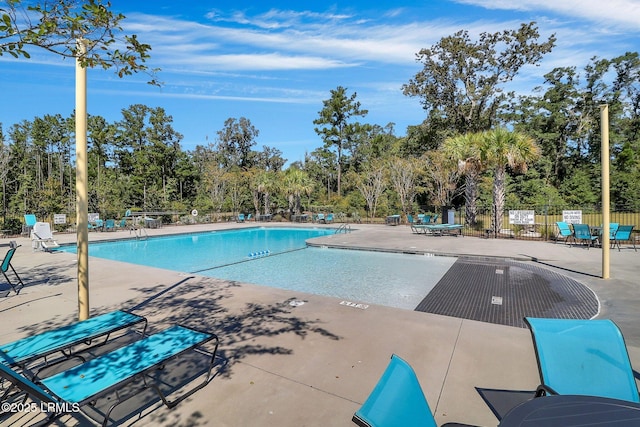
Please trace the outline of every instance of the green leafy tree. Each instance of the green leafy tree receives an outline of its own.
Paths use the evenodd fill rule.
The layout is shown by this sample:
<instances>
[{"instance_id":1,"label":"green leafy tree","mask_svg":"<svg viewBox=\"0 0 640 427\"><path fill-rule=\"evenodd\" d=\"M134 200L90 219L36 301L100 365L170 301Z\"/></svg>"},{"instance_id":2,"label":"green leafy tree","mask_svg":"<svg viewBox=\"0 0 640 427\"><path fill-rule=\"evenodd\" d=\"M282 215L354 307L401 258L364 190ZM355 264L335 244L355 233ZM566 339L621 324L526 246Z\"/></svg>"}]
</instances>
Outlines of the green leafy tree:
<instances>
[{"instance_id":1,"label":"green leafy tree","mask_svg":"<svg viewBox=\"0 0 640 427\"><path fill-rule=\"evenodd\" d=\"M217 132L218 138L218 148L222 158L223 165L228 168L238 167L246 171L252 166L256 160L256 153L251 149L256 143L256 139L259 134L259 130L252 125L249 119L242 117L240 119L230 118L225 121L223 129Z\"/></svg>"},{"instance_id":2,"label":"green leafy tree","mask_svg":"<svg viewBox=\"0 0 640 427\"><path fill-rule=\"evenodd\" d=\"M335 146L337 154L337 190L338 196L341 196L341 180L344 150L350 148L355 138L358 133L360 124L352 121L354 117L361 116L368 114L367 110L361 108L360 102L356 101L357 93L354 92L351 96L347 96L347 89L339 85L335 90L330 91L331 95L330 99L323 101L323 108L319 113L319 118L313 121L314 124L320 126L315 128L315 131L323 140L325 148L330 149Z\"/></svg>"},{"instance_id":3,"label":"green leafy tree","mask_svg":"<svg viewBox=\"0 0 640 427\"><path fill-rule=\"evenodd\" d=\"M150 84L158 84L154 74L157 70L148 68L145 62L150 56L151 46L140 42L135 35L120 35L122 30L121 23L125 18L123 14L112 12L110 3L100 0L60 0L36 2L21 0L3 0L0 4L0 56L7 54L17 58L30 58L29 47L37 47L63 57L78 58L84 68L114 68L119 77L139 72L147 72L151 77ZM78 40L85 40L86 52L82 54L78 46Z\"/></svg>"},{"instance_id":4,"label":"green leafy tree","mask_svg":"<svg viewBox=\"0 0 640 427\"><path fill-rule=\"evenodd\" d=\"M512 80L523 66L537 64L545 54L551 51L555 43L555 36L550 36L548 40L541 43L537 42L539 35L535 23L522 24L518 30L507 30L495 33L481 33L478 40L473 42L467 31L460 31L452 36L445 37L432 47L420 50L417 55L417 60L422 63L424 68L415 75L407 84L403 85L403 93L408 96L419 97L430 121L446 127L458 133L474 132L490 129L495 123L499 107L507 95L503 93L502 85Z\"/></svg>"}]
</instances>

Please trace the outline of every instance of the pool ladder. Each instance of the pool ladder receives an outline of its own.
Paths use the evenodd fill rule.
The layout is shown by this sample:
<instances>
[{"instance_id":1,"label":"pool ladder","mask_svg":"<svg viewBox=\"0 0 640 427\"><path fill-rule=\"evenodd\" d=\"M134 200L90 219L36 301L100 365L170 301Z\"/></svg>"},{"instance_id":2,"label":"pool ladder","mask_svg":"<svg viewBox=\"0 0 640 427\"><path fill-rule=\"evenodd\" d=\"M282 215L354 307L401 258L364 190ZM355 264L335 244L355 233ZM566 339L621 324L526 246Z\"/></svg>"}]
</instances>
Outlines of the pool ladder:
<instances>
[{"instance_id":1,"label":"pool ladder","mask_svg":"<svg viewBox=\"0 0 640 427\"><path fill-rule=\"evenodd\" d=\"M148 237L148 235L145 228L136 228L135 226L131 226L130 229L130 235L132 231L135 235L137 240L146 240Z\"/></svg>"},{"instance_id":2,"label":"pool ladder","mask_svg":"<svg viewBox=\"0 0 640 427\"><path fill-rule=\"evenodd\" d=\"M336 230L335 234L337 234L343 232L346 234L351 232L351 229L350 224L346 223L342 223Z\"/></svg>"}]
</instances>

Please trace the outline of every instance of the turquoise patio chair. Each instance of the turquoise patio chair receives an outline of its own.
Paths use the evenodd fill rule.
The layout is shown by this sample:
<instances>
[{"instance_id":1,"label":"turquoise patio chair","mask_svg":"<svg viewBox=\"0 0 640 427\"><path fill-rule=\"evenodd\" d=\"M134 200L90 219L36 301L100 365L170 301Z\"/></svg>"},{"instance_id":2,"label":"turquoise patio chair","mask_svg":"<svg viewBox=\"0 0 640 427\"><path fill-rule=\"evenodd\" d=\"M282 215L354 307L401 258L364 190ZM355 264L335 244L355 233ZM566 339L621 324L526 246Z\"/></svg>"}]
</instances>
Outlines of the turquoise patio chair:
<instances>
[{"instance_id":1,"label":"turquoise patio chair","mask_svg":"<svg viewBox=\"0 0 640 427\"><path fill-rule=\"evenodd\" d=\"M612 248L617 245L619 252L621 248L619 243L622 241L629 241L633 245L634 251L638 252L637 251L635 243L635 238L632 234L634 226L632 225L620 225L611 241Z\"/></svg>"},{"instance_id":2,"label":"turquoise patio chair","mask_svg":"<svg viewBox=\"0 0 640 427\"><path fill-rule=\"evenodd\" d=\"M107 219L105 223L105 230L108 231L115 231L115 219Z\"/></svg>"},{"instance_id":3,"label":"turquoise patio chair","mask_svg":"<svg viewBox=\"0 0 640 427\"><path fill-rule=\"evenodd\" d=\"M37 219L35 214L25 214L24 217L25 223L23 227L22 234L29 236L33 227L36 223Z\"/></svg>"},{"instance_id":4,"label":"turquoise patio chair","mask_svg":"<svg viewBox=\"0 0 640 427\"><path fill-rule=\"evenodd\" d=\"M598 240L599 236L591 234L591 230L588 224L573 224L574 238L577 242L587 243L587 248L590 248Z\"/></svg>"},{"instance_id":5,"label":"turquoise patio chair","mask_svg":"<svg viewBox=\"0 0 640 427\"><path fill-rule=\"evenodd\" d=\"M334 219L334 214L332 213L328 213L325 220L325 223L332 223Z\"/></svg>"},{"instance_id":6,"label":"turquoise patio chair","mask_svg":"<svg viewBox=\"0 0 640 427\"><path fill-rule=\"evenodd\" d=\"M240 213L240 215L239 213L236 219L236 222L243 222L245 221L245 217L244 214Z\"/></svg>"},{"instance_id":7,"label":"turquoise patio chair","mask_svg":"<svg viewBox=\"0 0 640 427\"><path fill-rule=\"evenodd\" d=\"M558 233L556 236L556 243L562 238L566 244L570 240L574 240L574 233L569 224L565 222L561 221L557 221L556 225L558 229Z\"/></svg>"},{"instance_id":8,"label":"turquoise patio chair","mask_svg":"<svg viewBox=\"0 0 640 427\"><path fill-rule=\"evenodd\" d=\"M572 395L587 395L619 399L639 403L640 399L628 353L623 336L615 323L610 320L554 319L531 318L526 317L524 321L530 329L535 349L541 382L537 392L538 396L549 394Z\"/></svg>"},{"instance_id":9,"label":"turquoise patio chair","mask_svg":"<svg viewBox=\"0 0 640 427\"><path fill-rule=\"evenodd\" d=\"M438 427L413 369L406 361L394 354L382 376L365 402L354 414L352 421L359 426L364 427L422 426L429 427Z\"/></svg>"},{"instance_id":10,"label":"turquoise patio chair","mask_svg":"<svg viewBox=\"0 0 640 427\"><path fill-rule=\"evenodd\" d=\"M13 245L6 254L2 262L0 269L6 280L17 295L20 291L24 286L24 284L14 268L11 264L11 260L15 252L19 246ZM18 283L14 283L9 279L8 272L10 268L17 279Z\"/></svg>"},{"instance_id":11,"label":"turquoise patio chair","mask_svg":"<svg viewBox=\"0 0 640 427\"><path fill-rule=\"evenodd\" d=\"M398 356L393 354L389 363L383 374L365 402L354 414L352 421L360 427L405 427L410 426L437 427L436 422L414 371L408 363ZM452 423L447 423L442 426L455 427L473 427L466 424Z\"/></svg>"}]
</instances>

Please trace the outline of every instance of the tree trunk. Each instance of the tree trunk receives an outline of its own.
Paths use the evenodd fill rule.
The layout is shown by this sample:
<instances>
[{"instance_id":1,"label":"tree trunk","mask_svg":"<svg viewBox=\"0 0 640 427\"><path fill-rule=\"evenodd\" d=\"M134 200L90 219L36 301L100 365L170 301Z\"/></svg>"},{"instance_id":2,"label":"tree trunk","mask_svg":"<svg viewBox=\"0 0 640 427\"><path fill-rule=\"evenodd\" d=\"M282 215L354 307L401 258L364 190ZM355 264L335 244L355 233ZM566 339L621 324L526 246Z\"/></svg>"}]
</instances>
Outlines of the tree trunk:
<instances>
[{"instance_id":1,"label":"tree trunk","mask_svg":"<svg viewBox=\"0 0 640 427\"><path fill-rule=\"evenodd\" d=\"M476 222L477 216L477 203L476 205L478 194L478 176L477 172L473 171L474 172L468 172L465 177L465 224L470 226L474 226Z\"/></svg>"},{"instance_id":2,"label":"tree trunk","mask_svg":"<svg viewBox=\"0 0 640 427\"><path fill-rule=\"evenodd\" d=\"M502 223L502 219L504 211L505 197L505 182L506 168L503 166L498 166L495 170L493 193L494 210L492 222L492 227L496 236L498 235Z\"/></svg>"}]
</instances>

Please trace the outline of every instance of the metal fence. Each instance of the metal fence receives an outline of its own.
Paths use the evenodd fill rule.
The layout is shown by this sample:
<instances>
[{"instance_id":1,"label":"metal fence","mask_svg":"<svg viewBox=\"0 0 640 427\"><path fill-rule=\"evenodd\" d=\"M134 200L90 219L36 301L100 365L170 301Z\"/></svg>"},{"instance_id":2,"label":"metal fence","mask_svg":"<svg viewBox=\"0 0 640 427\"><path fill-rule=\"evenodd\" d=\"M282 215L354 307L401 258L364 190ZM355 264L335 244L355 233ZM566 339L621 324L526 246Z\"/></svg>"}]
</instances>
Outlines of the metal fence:
<instances>
[{"instance_id":1,"label":"metal fence","mask_svg":"<svg viewBox=\"0 0 640 427\"><path fill-rule=\"evenodd\" d=\"M476 220L474 225L468 224L466 219L464 206L456 209L443 207L441 217L443 222L450 222L453 217L453 222L464 225L463 233L468 236L532 240L554 240L558 233L556 221L576 222L596 226L602 226L602 210L600 206L560 206L545 205L541 206L507 206L498 221L498 226L493 228L491 219L494 214L493 207L479 206L476 210ZM610 210L610 222L622 225L634 225L634 232L640 232L640 209L613 206Z\"/></svg>"}]
</instances>

